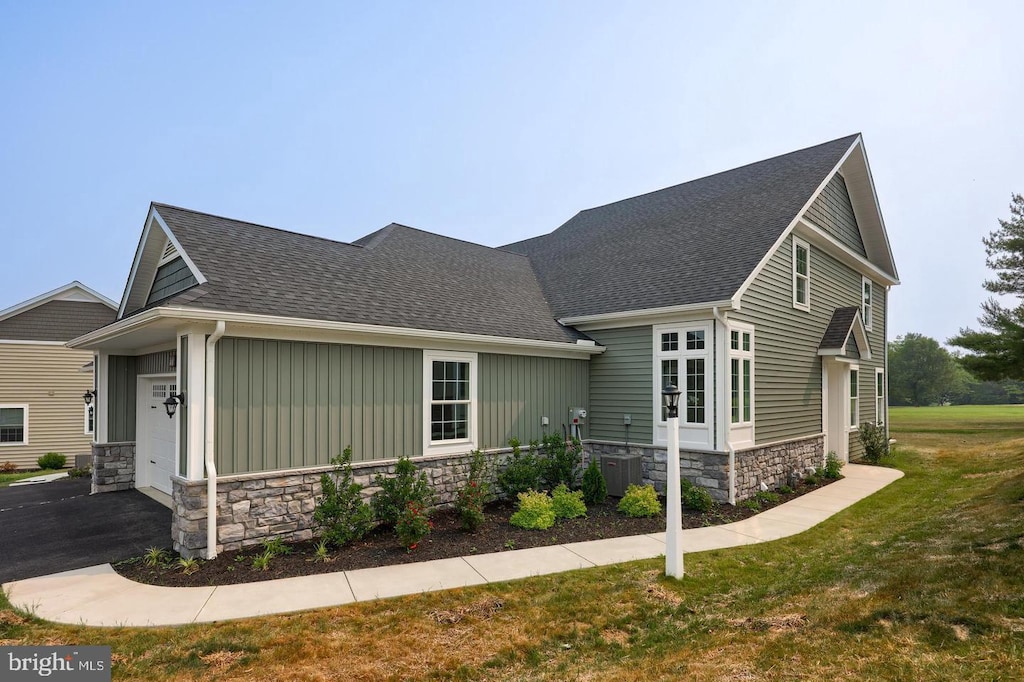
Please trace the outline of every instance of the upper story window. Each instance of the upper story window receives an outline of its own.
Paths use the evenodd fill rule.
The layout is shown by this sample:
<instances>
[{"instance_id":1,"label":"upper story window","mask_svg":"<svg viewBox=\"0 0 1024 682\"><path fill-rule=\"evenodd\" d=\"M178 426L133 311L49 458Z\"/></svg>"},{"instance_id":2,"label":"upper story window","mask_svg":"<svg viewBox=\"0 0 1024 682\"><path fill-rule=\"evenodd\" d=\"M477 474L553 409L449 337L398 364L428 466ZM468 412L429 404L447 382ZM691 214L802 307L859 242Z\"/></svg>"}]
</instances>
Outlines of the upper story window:
<instances>
[{"instance_id":1,"label":"upper story window","mask_svg":"<svg viewBox=\"0 0 1024 682\"><path fill-rule=\"evenodd\" d=\"M467 451L472 449L476 441L477 426L476 411L476 355L472 353L449 353L425 351L424 358L425 454L446 451Z\"/></svg>"},{"instance_id":2,"label":"upper story window","mask_svg":"<svg viewBox=\"0 0 1024 682\"><path fill-rule=\"evenodd\" d=\"M793 237L793 261L792 265L793 287L793 306L798 309L810 311L810 249L808 243Z\"/></svg>"},{"instance_id":3,"label":"upper story window","mask_svg":"<svg viewBox=\"0 0 1024 682\"><path fill-rule=\"evenodd\" d=\"M871 330L872 326L872 295L873 293L871 280L866 277L862 277L862 321L866 330Z\"/></svg>"},{"instance_id":4,"label":"upper story window","mask_svg":"<svg viewBox=\"0 0 1024 682\"><path fill-rule=\"evenodd\" d=\"M21 445L28 444L28 405L0 405L0 445Z\"/></svg>"},{"instance_id":5,"label":"upper story window","mask_svg":"<svg viewBox=\"0 0 1024 682\"><path fill-rule=\"evenodd\" d=\"M730 409L730 423L736 425L743 425L750 424L753 420L753 328L735 328L730 331L729 353Z\"/></svg>"}]
</instances>

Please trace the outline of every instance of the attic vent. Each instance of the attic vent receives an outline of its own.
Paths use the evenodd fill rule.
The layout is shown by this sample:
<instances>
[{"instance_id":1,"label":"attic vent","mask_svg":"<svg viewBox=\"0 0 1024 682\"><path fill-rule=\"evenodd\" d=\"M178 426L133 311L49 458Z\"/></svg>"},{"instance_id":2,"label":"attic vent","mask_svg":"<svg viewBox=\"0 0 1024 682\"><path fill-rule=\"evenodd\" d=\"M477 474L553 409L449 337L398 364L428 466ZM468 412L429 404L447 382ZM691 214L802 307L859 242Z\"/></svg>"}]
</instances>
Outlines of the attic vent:
<instances>
[{"instance_id":1,"label":"attic vent","mask_svg":"<svg viewBox=\"0 0 1024 682\"><path fill-rule=\"evenodd\" d=\"M160 259L160 264L164 263L174 258L178 255L176 248L172 242L168 240L162 255Z\"/></svg>"}]
</instances>

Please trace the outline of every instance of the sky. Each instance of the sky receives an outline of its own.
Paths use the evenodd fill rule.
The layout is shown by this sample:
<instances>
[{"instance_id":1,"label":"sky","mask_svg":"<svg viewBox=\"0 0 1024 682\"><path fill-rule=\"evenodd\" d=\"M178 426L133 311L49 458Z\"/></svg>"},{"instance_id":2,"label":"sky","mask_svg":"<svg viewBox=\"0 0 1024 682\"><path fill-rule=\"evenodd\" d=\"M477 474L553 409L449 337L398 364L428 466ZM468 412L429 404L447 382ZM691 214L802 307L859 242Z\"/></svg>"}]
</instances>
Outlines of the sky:
<instances>
[{"instance_id":1,"label":"sky","mask_svg":"<svg viewBox=\"0 0 1024 682\"><path fill-rule=\"evenodd\" d=\"M119 302L151 200L350 242L393 221L492 247L552 231L576 212L857 132L862 133L901 282L891 293L889 338L915 331L943 341L965 326L976 326L988 271L981 239L1008 216L1012 192L1024 193L1024 91L1019 86L1024 58L1024 2L539 2L178 2L170 3L0 0L0 310L76 279Z\"/></svg>"}]
</instances>

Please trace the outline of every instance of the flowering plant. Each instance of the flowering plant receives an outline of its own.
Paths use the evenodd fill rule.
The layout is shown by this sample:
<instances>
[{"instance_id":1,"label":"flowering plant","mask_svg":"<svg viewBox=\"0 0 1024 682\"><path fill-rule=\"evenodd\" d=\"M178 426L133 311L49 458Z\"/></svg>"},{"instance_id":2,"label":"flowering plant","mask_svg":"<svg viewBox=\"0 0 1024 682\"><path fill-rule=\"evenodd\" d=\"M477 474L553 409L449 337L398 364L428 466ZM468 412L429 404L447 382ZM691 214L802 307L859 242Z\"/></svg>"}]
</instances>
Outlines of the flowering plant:
<instances>
[{"instance_id":1,"label":"flowering plant","mask_svg":"<svg viewBox=\"0 0 1024 682\"><path fill-rule=\"evenodd\" d=\"M409 501L400 516L395 526L395 532L402 545L410 552L415 549L419 542L430 533L433 527L426 510L415 502Z\"/></svg>"}]
</instances>

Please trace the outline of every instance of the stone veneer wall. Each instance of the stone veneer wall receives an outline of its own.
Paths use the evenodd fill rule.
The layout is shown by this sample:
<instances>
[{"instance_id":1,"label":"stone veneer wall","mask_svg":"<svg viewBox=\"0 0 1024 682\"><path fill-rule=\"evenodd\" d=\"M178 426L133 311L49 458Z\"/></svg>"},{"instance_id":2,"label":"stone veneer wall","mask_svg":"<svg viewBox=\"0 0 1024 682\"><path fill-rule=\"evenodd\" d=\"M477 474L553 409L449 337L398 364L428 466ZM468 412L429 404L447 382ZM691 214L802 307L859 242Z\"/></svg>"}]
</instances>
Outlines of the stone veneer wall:
<instances>
[{"instance_id":1,"label":"stone veneer wall","mask_svg":"<svg viewBox=\"0 0 1024 682\"><path fill-rule=\"evenodd\" d=\"M217 480L217 514L218 552L229 551L260 543L266 538L279 537L287 541L303 541L313 538L312 516L316 499L321 493L320 479L322 474L334 470L330 466L305 469L241 474L222 477ZM199 556L206 547L207 487L205 480L191 481L175 476L172 480L172 539L174 549L183 556ZM435 492L435 502L439 507L453 502L458 489L468 476L470 456L466 454L415 458L411 460L426 474ZM394 474L395 459L381 462L353 463L353 480L364 486L363 497L367 501L379 488L373 486L373 477L378 474ZM494 459L501 458L508 450L487 453Z\"/></svg>"},{"instance_id":2,"label":"stone veneer wall","mask_svg":"<svg viewBox=\"0 0 1024 682\"><path fill-rule=\"evenodd\" d=\"M92 444L92 476L91 493L96 494L131 489L135 484L135 463L136 447L135 442L117 442L119 443Z\"/></svg>"},{"instance_id":3,"label":"stone veneer wall","mask_svg":"<svg viewBox=\"0 0 1024 682\"><path fill-rule=\"evenodd\" d=\"M752 496L760 490L760 483L764 482L770 489L775 489L783 485L791 485L795 474L799 476L824 464L824 436L817 436L812 438L783 442L736 452L736 499L741 500Z\"/></svg>"}]
</instances>

